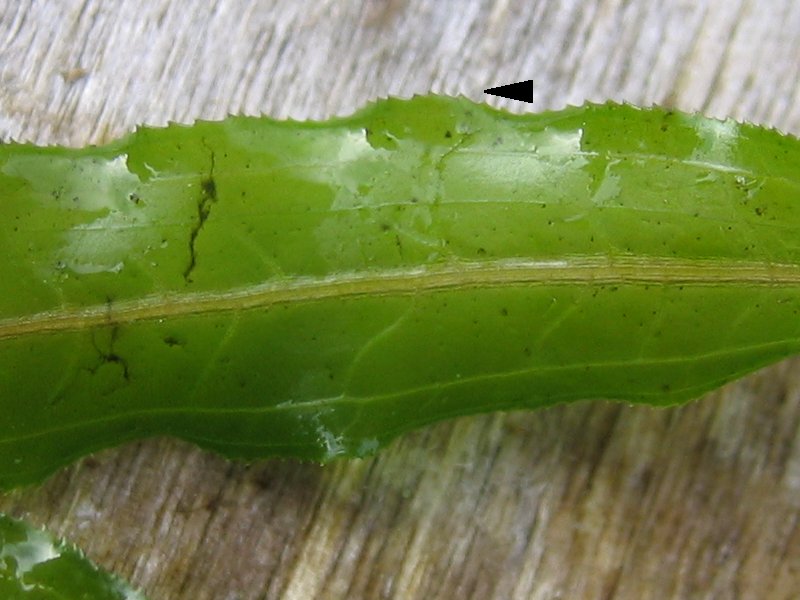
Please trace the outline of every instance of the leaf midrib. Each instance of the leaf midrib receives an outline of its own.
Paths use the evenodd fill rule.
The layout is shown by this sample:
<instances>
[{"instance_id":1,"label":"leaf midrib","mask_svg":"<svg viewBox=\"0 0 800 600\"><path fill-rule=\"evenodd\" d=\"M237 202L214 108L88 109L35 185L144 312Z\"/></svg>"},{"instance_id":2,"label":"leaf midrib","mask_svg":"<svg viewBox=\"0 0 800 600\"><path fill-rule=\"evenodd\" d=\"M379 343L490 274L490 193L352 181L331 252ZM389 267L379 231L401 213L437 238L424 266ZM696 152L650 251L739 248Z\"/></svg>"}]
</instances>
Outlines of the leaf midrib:
<instances>
[{"instance_id":1,"label":"leaf midrib","mask_svg":"<svg viewBox=\"0 0 800 600\"><path fill-rule=\"evenodd\" d=\"M304 276L278 279L224 291L175 292L148 296L142 298L82 307L69 307L0 320L0 339L17 338L30 335L85 330L97 327L173 318L268 308L272 306L348 298L411 295L449 290L552 285L592 285L777 286L789 287L800 286L800 265L711 259L683 259L652 257L576 256L562 259L538 260L504 259L484 261L443 263L421 267L338 273L322 277Z\"/></svg>"}]
</instances>

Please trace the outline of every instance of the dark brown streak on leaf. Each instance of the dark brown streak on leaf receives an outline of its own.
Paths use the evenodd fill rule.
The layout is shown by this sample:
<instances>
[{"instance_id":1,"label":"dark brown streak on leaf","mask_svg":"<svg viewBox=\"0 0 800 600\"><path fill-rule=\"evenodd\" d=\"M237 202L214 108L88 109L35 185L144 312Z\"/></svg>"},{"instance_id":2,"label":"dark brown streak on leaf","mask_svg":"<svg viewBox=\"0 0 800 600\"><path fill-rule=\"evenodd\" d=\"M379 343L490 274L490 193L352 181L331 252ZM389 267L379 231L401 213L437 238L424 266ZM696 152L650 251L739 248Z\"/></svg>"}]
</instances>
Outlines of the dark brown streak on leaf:
<instances>
[{"instance_id":1,"label":"dark brown streak on leaf","mask_svg":"<svg viewBox=\"0 0 800 600\"><path fill-rule=\"evenodd\" d=\"M97 352L99 359L99 363L95 366L88 370L94 375L102 365L112 363L120 366L122 370L122 375L123 379L126 383L130 381L129 366L128 361L115 351L114 347L118 338L120 326L117 324L113 324L111 330L110 338L107 349L102 348L98 343L95 335L95 331L92 332L92 345Z\"/></svg>"},{"instance_id":2,"label":"dark brown streak on leaf","mask_svg":"<svg viewBox=\"0 0 800 600\"><path fill-rule=\"evenodd\" d=\"M215 156L214 151L209 148L210 154L210 167L208 176L201 181L200 186L200 195L197 206L198 210L198 217L196 222L190 232L189 241L189 262L183 274L184 279L187 284L192 282L191 275L196 265L196 240L211 212L211 205L217 201L217 192L214 174L215 166Z\"/></svg>"}]
</instances>

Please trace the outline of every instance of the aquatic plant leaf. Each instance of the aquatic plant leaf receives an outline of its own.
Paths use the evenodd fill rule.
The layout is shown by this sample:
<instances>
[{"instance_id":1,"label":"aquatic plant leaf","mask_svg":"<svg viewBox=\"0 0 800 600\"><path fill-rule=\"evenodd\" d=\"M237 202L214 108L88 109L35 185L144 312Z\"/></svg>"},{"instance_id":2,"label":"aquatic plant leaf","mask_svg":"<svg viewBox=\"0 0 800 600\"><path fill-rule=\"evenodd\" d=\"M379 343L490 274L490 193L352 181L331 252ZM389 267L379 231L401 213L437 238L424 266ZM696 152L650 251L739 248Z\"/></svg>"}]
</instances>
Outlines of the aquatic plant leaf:
<instances>
[{"instance_id":1,"label":"aquatic plant leaf","mask_svg":"<svg viewBox=\"0 0 800 600\"><path fill-rule=\"evenodd\" d=\"M47 533L0 512L0 597L7 600L145 600L144 596L130 588L126 583L107 573L88 560L79 549L63 541L55 540Z\"/></svg>"},{"instance_id":2,"label":"aquatic plant leaf","mask_svg":"<svg viewBox=\"0 0 800 600\"><path fill-rule=\"evenodd\" d=\"M763 128L669 111L620 105L591 105L535 115L513 115L459 98L427 96L378 101L350 117L304 123L245 117L138 131L106 146L75 149L9 143L0 147L0 281L0 488L34 482L80 455L127 440L161 434L181 437L233 457L293 456L316 460L368 454L404 431L441 419L484 411L532 408L578 399L601 398L665 405L688 400L800 348L800 142Z\"/></svg>"}]
</instances>

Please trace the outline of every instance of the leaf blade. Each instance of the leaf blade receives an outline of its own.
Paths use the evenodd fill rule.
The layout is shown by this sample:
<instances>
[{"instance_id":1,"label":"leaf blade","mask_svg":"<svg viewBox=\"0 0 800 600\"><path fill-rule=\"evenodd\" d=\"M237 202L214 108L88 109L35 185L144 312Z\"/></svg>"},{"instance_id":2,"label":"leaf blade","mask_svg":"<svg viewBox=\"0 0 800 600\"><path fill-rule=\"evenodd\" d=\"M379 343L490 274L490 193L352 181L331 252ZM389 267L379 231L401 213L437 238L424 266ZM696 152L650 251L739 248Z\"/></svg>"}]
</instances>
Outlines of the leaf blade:
<instances>
[{"instance_id":1,"label":"leaf blade","mask_svg":"<svg viewBox=\"0 0 800 600\"><path fill-rule=\"evenodd\" d=\"M233 456L291 455L318 460L369 453L401 432L442 418L481 411L534 407L583 398L602 397L660 404L688 400L731 379L797 351L800 272L795 234L800 224L800 185L792 169L800 154L797 140L752 126L630 106L589 106L539 115L513 116L465 100L430 97L379 102L350 117L313 124L242 118L157 130L145 129L103 148L72 150L0 146L0 195L17 225L0 236L0 245L12 258L0 274L22 292L0 302L0 399L8 408L0 419L0 485L6 487L36 480L76 456L126 439L159 434L177 435Z\"/></svg>"},{"instance_id":2,"label":"leaf blade","mask_svg":"<svg viewBox=\"0 0 800 600\"><path fill-rule=\"evenodd\" d=\"M27 598L62 600L91 598L95 600L145 600L144 596L130 588L127 583L103 571L85 557L81 551L64 541L52 539L48 534L10 516L0 513L0 593L2 597L20 600Z\"/></svg>"}]
</instances>

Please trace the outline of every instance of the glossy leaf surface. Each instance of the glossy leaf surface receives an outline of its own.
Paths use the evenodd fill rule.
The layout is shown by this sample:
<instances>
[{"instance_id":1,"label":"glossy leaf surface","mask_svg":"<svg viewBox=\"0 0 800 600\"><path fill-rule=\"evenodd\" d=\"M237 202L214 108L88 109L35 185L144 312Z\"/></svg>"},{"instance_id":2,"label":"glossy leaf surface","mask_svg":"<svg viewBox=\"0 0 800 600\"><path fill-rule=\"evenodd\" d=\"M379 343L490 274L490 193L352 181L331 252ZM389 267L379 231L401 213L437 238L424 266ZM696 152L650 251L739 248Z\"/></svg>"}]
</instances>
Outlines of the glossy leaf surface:
<instances>
[{"instance_id":1,"label":"glossy leaf surface","mask_svg":"<svg viewBox=\"0 0 800 600\"><path fill-rule=\"evenodd\" d=\"M238 117L219 122L141 130L108 146L75 150L8 144L0 147L0 273L5 291L0 302L0 487L33 482L77 456L124 440L159 434L178 436L235 457L286 455L318 460L368 454L403 431L456 415L600 397L661 405L684 401L798 350L800 335L800 144L794 139L758 127L630 106L589 106L538 115L515 116L461 99L430 96L377 102L352 116L313 124Z\"/></svg>"},{"instance_id":2,"label":"glossy leaf surface","mask_svg":"<svg viewBox=\"0 0 800 600\"><path fill-rule=\"evenodd\" d=\"M25 523L0 513L0 598L10 600L145 600L144 596L134 591L125 583L101 570L87 559L78 549L62 541L53 540L48 534Z\"/></svg>"}]
</instances>

